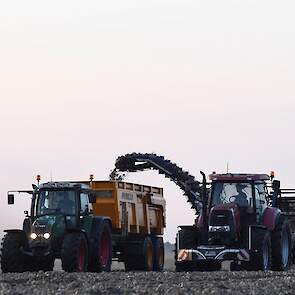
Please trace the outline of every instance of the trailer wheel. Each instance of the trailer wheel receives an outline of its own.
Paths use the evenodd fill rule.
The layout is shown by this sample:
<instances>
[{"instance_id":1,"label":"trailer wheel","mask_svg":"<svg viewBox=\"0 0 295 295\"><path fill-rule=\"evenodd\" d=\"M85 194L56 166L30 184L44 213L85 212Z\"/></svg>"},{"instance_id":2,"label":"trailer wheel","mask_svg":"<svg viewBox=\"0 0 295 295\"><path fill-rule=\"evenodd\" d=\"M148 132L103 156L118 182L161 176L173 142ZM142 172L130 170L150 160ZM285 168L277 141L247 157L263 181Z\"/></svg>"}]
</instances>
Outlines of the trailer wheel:
<instances>
[{"instance_id":1,"label":"trailer wheel","mask_svg":"<svg viewBox=\"0 0 295 295\"><path fill-rule=\"evenodd\" d=\"M153 248L154 252L153 257L154 255L153 270L156 271L163 271L164 265L164 252L165 254L163 238L161 237L155 237L152 239L153 243Z\"/></svg>"},{"instance_id":2,"label":"trailer wheel","mask_svg":"<svg viewBox=\"0 0 295 295\"><path fill-rule=\"evenodd\" d=\"M82 272L87 270L88 262L88 247L86 239L83 233L78 233L68 233L65 237L62 246L61 255L62 265L62 269L68 272Z\"/></svg>"},{"instance_id":3,"label":"trailer wheel","mask_svg":"<svg viewBox=\"0 0 295 295\"><path fill-rule=\"evenodd\" d=\"M3 273L12 272L23 272L24 270L24 255L22 254L21 249L24 245L24 236L22 232L7 232L2 241L1 250L1 268Z\"/></svg>"},{"instance_id":4,"label":"trailer wheel","mask_svg":"<svg viewBox=\"0 0 295 295\"><path fill-rule=\"evenodd\" d=\"M111 269L112 257L112 249L111 228L109 222L105 221L103 221L98 228L98 231L93 242L91 258L90 258L88 270L92 272L110 271Z\"/></svg>"},{"instance_id":5,"label":"trailer wheel","mask_svg":"<svg viewBox=\"0 0 295 295\"><path fill-rule=\"evenodd\" d=\"M272 233L272 254L273 270L284 271L289 269L291 262L291 234L290 227L288 221L284 216L280 216L277 224L273 232Z\"/></svg>"},{"instance_id":6,"label":"trailer wheel","mask_svg":"<svg viewBox=\"0 0 295 295\"><path fill-rule=\"evenodd\" d=\"M143 241L139 241L137 247L138 247L136 252L142 254L137 255L130 252L127 252L125 258L125 270L128 271L136 270L147 271L152 271L153 269L153 264L154 260L153 255L154 251L153 250L153 244L151 238L147 236Z\"/></svg>"},{"instance_id":7,"label":"trailer wheel","mask_svg":"<svg viewBox=\"0 0 295 295\"><path fill-rule=\"evenodd\" d=\"M270 232L265 230L258 229L254 234L255 247L255 251L252 251L250 255L250 261L248 264L248 268L246 264L246 269L251 270L260 270L265 271L270 270L272 263L272 254L271 239Z\"/></svg>"}]
</instances>

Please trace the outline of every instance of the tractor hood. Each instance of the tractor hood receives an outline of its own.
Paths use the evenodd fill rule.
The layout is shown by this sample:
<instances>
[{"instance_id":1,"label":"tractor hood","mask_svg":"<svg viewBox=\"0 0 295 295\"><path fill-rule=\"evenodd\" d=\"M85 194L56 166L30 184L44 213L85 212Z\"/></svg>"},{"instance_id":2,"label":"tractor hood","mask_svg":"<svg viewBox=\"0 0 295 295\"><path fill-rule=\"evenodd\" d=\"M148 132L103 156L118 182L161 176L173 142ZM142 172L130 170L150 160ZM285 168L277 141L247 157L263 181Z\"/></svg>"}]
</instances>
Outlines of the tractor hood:
<instances>
[{"instance_id":1,"label":"tractor hood","mask_svg":"<svg viewBox=\"0 0 295 295\"><path fill-rule=\"evenodd\" d=\"M39 238L43 238L43 237L45 233L49 233L50 235L51 236L58 237L64 234L65 230L65 218L64 216L60 214L55 214L57 215L44 215L37 217L34 221L32 225L32 233L35 233L38 237Z\"/></svg>"},{"instance_id":2,"label":"tractor hood","mask_svg":"<svg viewBox=\"0 0 295 295\"><path fill-rule=\"evenodd\" d=\"M239 236L240 232L240 213L237 204L231 203L226 204L220 204L215 206L210 210L209 219L209 242L216 244L221 244L230 246L234 242L236 242Z\"/></svg>"},{"instance_id":3,"label":"tractor hood","mask_svg":"<svg viewBox=\"0 0 295 295\"><path fill-rule=\"evenodd\" d=\"M211 209L210 216L211 222L219 224L222 224L228 222L228 219L231 215L237 232L241 231L240 230L240 214L238 205L234 203L227 203L225 204L220 204L215 206Z\"/></svg>"}]
</instances>

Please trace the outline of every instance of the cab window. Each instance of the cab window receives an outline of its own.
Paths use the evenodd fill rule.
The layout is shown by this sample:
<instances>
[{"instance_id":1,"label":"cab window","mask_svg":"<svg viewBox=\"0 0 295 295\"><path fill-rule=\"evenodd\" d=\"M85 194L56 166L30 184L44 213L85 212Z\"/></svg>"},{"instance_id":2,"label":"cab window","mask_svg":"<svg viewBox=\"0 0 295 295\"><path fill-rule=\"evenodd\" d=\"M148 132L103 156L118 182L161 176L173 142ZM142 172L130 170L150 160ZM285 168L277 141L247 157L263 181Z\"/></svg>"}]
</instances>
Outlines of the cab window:
<instances>
[{"instance_id":1,"label":"cab window","mask_svg":"<svg viewBox=\"0 0 295 295\"><path fill-rule=\"evenodd\" d=\"M89 198L87 193L81 192L83 193L80 193L81 210L84 214L85 213L89 212L92 208L91 209L91 204L89 202Z\"/></svg>"},{"instance_id":2,"label":"cab window","mask_svg":"<svg viewBox=\"0 0 295 295\"><path fill-rule=\"evenodd\" d=\"M256 184L255 185L255 195L256 211L259 216L263 216L262 215L264 211L267 207L266 194L264 183L258 183Z\"/></svg>"},{"instance_id":3,"label":"cab window","mask_svg":"<svg viewBox=\"0 0 295 295\"><path fill-rule=\"evenodd\" d=\"M235 203L240 206L251 206L253 205L252 196L252 185L249 183L232 183L220 182L216 182L212 193L212 206L229 203Z\"/></svg>"}]
</instances>

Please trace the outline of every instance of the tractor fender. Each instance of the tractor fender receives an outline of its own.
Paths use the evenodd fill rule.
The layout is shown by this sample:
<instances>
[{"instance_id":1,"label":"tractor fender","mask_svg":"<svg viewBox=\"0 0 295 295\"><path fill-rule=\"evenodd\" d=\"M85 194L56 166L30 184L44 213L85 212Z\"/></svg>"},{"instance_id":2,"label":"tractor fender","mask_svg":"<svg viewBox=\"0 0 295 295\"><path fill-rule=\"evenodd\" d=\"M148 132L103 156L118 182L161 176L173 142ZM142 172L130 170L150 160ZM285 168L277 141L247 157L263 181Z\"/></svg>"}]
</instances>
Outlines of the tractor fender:
<instances>
[{"instance_id":1,"label":"tractor fender","mask_svg":"<svg viewBox=\"0 0 295 295\"><path fill-rule=\"evenodd\" d=\"M65 233L65 234L70 233L82 233L85 237L88 245L89 247L89 238L85 230L77 228L72 228L74 229L67 229Z\"/></svg>"},{"instance_id":2,"label":"tractor fender","mask_svg":"<svg viewBox=\"0 0 295 295\"><path fill-rule=\"evenodd\" d=\"M24 243L23 246L24 248L28 248L28 238L25 231L20 229L8 229L3 231L8 234L10 233L13 234L20 234L22 235L23 243Z\"/></svg>"},{"instance_id":3,"label":"tractor fender","mask_svg":"<svg viewBox=\"0 0 295 295\"><path fill-rule=\"evenodd\" d=\"M27 236L24 230L18 229L8 229L3 231L6 233L11 233L18 234L22 234L23 236L24 241L28 240L27 239Z\"/></svg>"},{"instance_id":4,"label":"tractor fender","mask_svg":"<svg viewBox=\"0 0 295 295\"><path fill-rule=\"evenodd\" d=\"M278 220L281 215L281 210L275 207L269 207L264 210L262 218L262 224L267 228L270 230L274 230L278 221Z\"/></svg>"},{"instance_id":5,"label":"tractor fender","mask_svg":"<svg viewBox=\"0 0 295 295\"><path fill-rule=\"evenodd\" d=\"M112 225L111 218L104 216L97 216L93 218L92 223L90 236L91 238L95 236L95 235L98 230L98 229L103 222L106 221L108 222L111 228L112 228Z\"/></svg>"},{"instance_id":6,"label":"tractor fender","mask_svg":"<svg viewBox=\"0 0 295 295\"><path fill-rule=\"evenodd\" d=\"M18 229L8 229L3 231L6 233L24 233L24 234L26 233L22 230Z\"/></svg>"},{"instance_id":7,"label":"tractor fender","mask_svg":"<svg viewBox=\"0 0 295 295\"><path fill-rule=\"evenodd\" d=\"M91 230L89 238L90 242L89 244L90 254L91 255L93 254L95 250L94 247L96 236L99 229L99 228L104 221L106 221L110 224L111 230L112 228L111 218L103 216L94 216L92 222Z\"/></svg>"}]
</instances>

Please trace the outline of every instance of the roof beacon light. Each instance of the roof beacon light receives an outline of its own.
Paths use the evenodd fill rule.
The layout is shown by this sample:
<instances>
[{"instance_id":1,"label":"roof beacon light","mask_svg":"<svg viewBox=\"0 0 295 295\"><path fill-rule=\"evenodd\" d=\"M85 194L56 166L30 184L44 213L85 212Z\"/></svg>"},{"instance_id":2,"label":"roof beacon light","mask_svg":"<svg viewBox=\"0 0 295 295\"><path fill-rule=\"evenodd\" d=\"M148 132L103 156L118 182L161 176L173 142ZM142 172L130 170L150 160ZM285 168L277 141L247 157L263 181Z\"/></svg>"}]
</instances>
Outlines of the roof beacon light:
<instances>
[{"instance_id":1,"label":"roof beacon light","mask_svg":"<svg viewBox=\"0 0 295 295\"><path fill-rule=\"evenodd\" d=\"M41 176L39 175L37 175L36 179L37 181L39 187L40 179L41 181Z\"/></svg>"},{"instance_id":2,"label":"roof beacon light","mask_svg":"<svg viewBox=\"0 0 295 295\"><path fill-rule=\"evenodd\" d=\"M275 177L275 173L276 172L272 171L270 173L271 180Z\"/></svg>"},{"instance_id":3,"label":"roof beacon light","mask_svg":"<svg viewBox=\"0 0 295 295\"><path fill-rule=\"evenodd\" d=\"M92 174L90 174L90 181L92 182L94 178L94 175Z\"/></svg>"}]
</instances>

